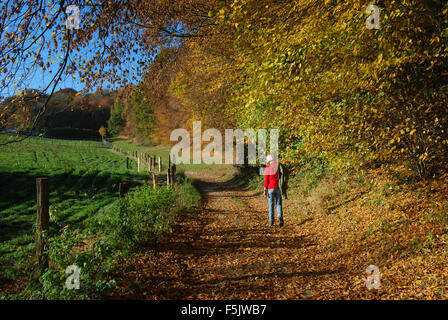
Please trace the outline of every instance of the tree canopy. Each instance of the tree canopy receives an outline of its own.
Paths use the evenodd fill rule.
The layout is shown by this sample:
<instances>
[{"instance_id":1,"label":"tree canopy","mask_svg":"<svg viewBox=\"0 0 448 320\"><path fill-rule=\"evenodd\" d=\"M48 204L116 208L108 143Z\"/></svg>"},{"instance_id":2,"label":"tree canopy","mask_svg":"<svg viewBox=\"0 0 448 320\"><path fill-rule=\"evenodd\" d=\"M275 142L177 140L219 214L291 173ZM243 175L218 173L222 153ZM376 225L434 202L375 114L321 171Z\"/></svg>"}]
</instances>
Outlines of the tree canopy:
<instances>
[{"instance_id":1,"label":"tree canopy","mask_svg":"<svg viewBox=\"0 0 448 320\"><path fill-rule=\"evenodd\" d=\"M17 72L25 61L35 61L27 67L49 67L41 55L44 47L52 54L58 50L66 53L60 60L60 69L76 77L88 86L112 83L124 88L131 81L141 81L137 90L149 108L141 109L141 100L132 104L136 115L140 118L139 132L166 141L170 127L165 107L170 115L181 113L189 117L180 117L175 125L186 125L192 120L202 120L204 127L223 128L280 128L281 159L294 167L319 158L337 171L396 161L412 166L421 178L427 177L441 165L446 165L448 140L447 92L448 12L447 0L393 0L376 2L379 12L378 28L367 28L366 21L373 12L366 11L371 1L303 0L290 1L256 0L92 1L59 1L54 6L42 2L14 0L3 5L3 13L0 25L1 39L0 69L5 75L2 86L17 85ZM62 22L68 17L64 10L68 4L80 6L82 22L79 30L68 30ZM151 112L162 130L148 132L144 125L152 123L147 116ZM36 27L40 18L47 24Z\"/></svg>"}]
</instances>

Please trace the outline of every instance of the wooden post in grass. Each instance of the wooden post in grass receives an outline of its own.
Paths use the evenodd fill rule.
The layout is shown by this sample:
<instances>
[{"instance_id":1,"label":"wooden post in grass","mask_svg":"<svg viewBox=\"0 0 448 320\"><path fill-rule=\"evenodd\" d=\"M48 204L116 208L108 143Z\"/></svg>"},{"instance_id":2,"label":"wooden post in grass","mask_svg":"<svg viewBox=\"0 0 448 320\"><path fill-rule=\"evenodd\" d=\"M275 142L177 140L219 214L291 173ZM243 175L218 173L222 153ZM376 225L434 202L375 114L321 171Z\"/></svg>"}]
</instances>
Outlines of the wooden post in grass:
<instances>
[{"instance_id":1,"label":"wooden post in grass","mask_svg":"<svg viewBox=\"0 0 448 320\"><path fill-rule=\"evenodd\" d=\"M159 156L158 161L159 159L158 164L158 169L160 173L162 170L162 163L161 156Z\"/></svg>"},{"instance_id":2,"label":"wooden post in grass","mask_svg":"<svg viewBox=\"0 0 448 320\"><path fill-rule=\"evenodd\" d=\"M140 172L140 158L138 155L137 160L137 171Z\"/></svg>"},{"instance_id":3,"label":"wooden post in grass","mask_svg":"<svg viewBox=\"0 0 448 320\"><path fill-rule=\"evenodd\" d=\"M129 169L129 157L126 157L126 169Z\"/></svg>"},{"instance_id":4,"label":"wooden post in grass","mask_svg":"<svg viewBox=\"0 0 448 320\"><path fill-rule=\"evenodd\" d=\"M174 184L176 183L176 166L174 163L171 168L171 172L172 178L171 180L173 185Z\"/></svg>"},{"instance_id":5,"label":"wooden post in grass","mask_svg":"<svg viewBox=\"0 0 448 320\"><path fill-rule=\"evenodd\" d=\"M171 170L168 166L167 177L167 185L169 186L171 183Z\"/></svg>"},{"instance_id":6,"label":"wooden post in grass","mask_svg":"<svg viewBox=\"0 0 448 320\"><path fill-rule=\"evenodd\" d=\"M126 183L119 183L119 197L122 198L125 196L128 191L128 184Z\"/></svg>"},{"instance_id":7,"label":"wooden post in grass","mask_svg":"<svg viewBox=\"0 0 448 320\"><path fill-rule=\"evenodd\" d=\"M171 167L172 179L172 183L175 184L176 184L176 159L174 153L173 156L170 152L170 158L172 155L173 159L173 163Z\"/></svg>"},{"instance_id":8,"label":"wooden post in grass","mask_svg":"<svg viewBox=\"0 0 448 320\"><path fill-rule=\"evenodd\" d=\"M152 175L153 185L153 186L155 189L158 185L158 177L154 172Z\"/></svg>"},{"instance_id":9,"label":"wooden post in grass","mask_svg":"<svg viewBox=\"0 0 448 320\"><path fill-rule=\"evenodd\" d=\"M175 165L171 165L171 155L169 155L168 164L168 170L170 179L170 183L171 185L174 184L175 181L174 176L175 174L174 169L175 171L174 166Z\"/></svg>"},{"instance_id":10,"label":"wooden post in grass","mask_svg":"<svg viewBox=\"0 0 448 320\"><path fill-rule=\"evenodd\" d=\"M41 270L48 268L48 252L47 254L48 246L49 216L49 205L50 207L49 198L49 178L36 178L37 200L37 209L36 232L36 253L38 257L39 266Z\"/></svg>"}]
</instances>

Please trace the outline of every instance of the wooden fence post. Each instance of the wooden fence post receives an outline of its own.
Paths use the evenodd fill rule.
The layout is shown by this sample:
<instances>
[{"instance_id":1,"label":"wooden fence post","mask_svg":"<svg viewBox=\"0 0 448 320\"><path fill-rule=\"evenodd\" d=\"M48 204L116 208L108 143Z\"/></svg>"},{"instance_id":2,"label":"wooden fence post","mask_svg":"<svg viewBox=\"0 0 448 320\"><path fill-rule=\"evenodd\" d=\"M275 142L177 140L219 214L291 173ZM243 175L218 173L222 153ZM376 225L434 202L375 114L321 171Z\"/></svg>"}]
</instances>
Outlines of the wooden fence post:
<instances>
[{"instance_id":1,"label":"wooden fence post","mask_svg":"<svg viewBox=\"0 0 448 320\"><path fill-rule=\"evenodd\" d=\"M50 207L49 198L49 178L36 178L37 200L37 210L36 233L36 253L38 257L39 266L41 270L48 268L48 242L49 220L49 205Z\"/></svg>"},{"instance_id":2,"label":"wooden fence post","mask_svg":"<svg viewBox=\"0 0 448 320\"><path fill-rule=\"evenodd\" d=\"M119 183L119 197L122 198L123 198L128 191L128 184L126 183Z\"/></svg>"},{"instance_id":3,"label":"wooden fence post","mask_svg":"<svg viewBox=\"0 0 448 320\"><path fill-rule=\"evenodd\" d=\"M158 177L154 172L152 176L153 182L153 186L155 189L158 185Z\"/></svg>"},{"instance_id":4,"label":"wooden fence post","mask_svg":"<svg viewBox=\"0 0 448 320\"><path fill-rule=\"evenodd\" d=\"M176 166L174 163L171 168L172 180L171 178L172 184L176 184Z\"/></svg>"},{"instance_id":5,"label":"wooden fence post","mask_svg":"<svg viewBox=\"0 0 448 320\"><path fill-rule=\"evenodd\" d=\"M167 185L169 186L171 183L171 170L168 166L167 177Z\"/></svg>"},{"instance_id":6,"label":"wooden fence post","mask_svg":"<svg viewBox=\"0 0 448 320\"><path fill-rule=\"evenodd\" d=\"M126 157L126 169L129 169L129 159L130 158Z\"/></svg>"},{"instance_id":7,"label":"wooden fence post","mask_svg":"<svg viewBox=\"0 0 448 320\"><path fill-rule=\"evenodd\" d=\"M137 171L140 172L140 158L138 155L137 160Z\"/></svg>"},{"instance_id":8,"label":"wooden fence post","mask_svg":"<svg viewBox=\"0 0 448 320\"><path fill-rule=\"evenodd\" d=\"M158 167L160 173L162 170L162 163L161 156L159 156L158 161L159 159L158 163Z\"/></svg>"}]
</instances>

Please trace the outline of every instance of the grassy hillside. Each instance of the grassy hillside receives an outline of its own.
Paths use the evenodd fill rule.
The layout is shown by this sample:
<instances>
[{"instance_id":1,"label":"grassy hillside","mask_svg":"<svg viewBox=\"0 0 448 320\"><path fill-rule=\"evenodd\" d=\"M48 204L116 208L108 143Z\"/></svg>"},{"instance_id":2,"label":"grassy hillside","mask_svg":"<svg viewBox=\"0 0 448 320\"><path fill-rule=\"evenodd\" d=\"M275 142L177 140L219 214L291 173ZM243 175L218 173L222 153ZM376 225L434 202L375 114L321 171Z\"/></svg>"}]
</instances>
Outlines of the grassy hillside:
<instances>
[{"instance_id":1,"label":"grassy hillside","mask_svg":"<svg viewBox=\"0 0 448 320\"><path fill-rule=\"evenodd\" d=\"M67 226L82 229L96 216L107 210L118 198L118 182L131 182L131 189L143 183L147 177L146 173L136 173L136 165L132 160L127 171L125 157L111 153L101 142L54 140L29 137L26 141L1 146L0 159L0 227L2 231L0 237L0 272L7 270L11 271L10 267L16 264L15 255L19 249L29 253L33 251L34 232L36 215L36 195L35 178L45 176L50 178L50 213L52 222L49 235L54 236L61 233L61 229ZM16 137L0 135L0 144Z\"/></svg>"},{"instance_id":2,"label":"grassy hillside","mask_svg":"<svg viewBox=\"0 0 448 320\"><path fill-rule=\"evenodd\" d=\"M146 179L146 175L136 173L136 163L130 160L130 167L127 171L124 157L111 153L102 143L83 141L72 141L29 138L23 142L2 146L0 156L0 203L2 232L0 239L3 243L0 248L5 248L6 242L25 244L31 240L36 208L35 191L35 178L46 176L50 178L50 195L52 213L56 214L61 224L79 223L116 199L118 195L118 182L135 181L142 183ZM7 140L8 136L0 136L1 142Z\"/></svg>"},{"instance_id":3,"label":"grassy hillside","mask_svg":"<svg viewBox=\"0 0 448 320\"><path fill-rule=\"evenodd\" d=\"M0 299L20 298L31 299L86 299L103 297L115 287L114 270L120 266L121 259L147 247L167 231L179 212L188 212L200 202L200 196L189 180L179 173L177 186L155 188L143 182L148 180L148 172L137 173L136 163L131 160L126 170L126 157L114 153L101 142L58 140L30 137L23 141L10 144L4 143L18 138L0 134L0 229ZM36 213L36 199L35 178L45 176L50 177L50 215L49 254L50 268L40 275L36 266L34 238ZM67 277L64 270L72 264L82 267L81 280L83 284L80 290L68 290L64 284ZM118 201L118 182L128 182L130 186L129 194Z\"/></svg>"}]
</instances>

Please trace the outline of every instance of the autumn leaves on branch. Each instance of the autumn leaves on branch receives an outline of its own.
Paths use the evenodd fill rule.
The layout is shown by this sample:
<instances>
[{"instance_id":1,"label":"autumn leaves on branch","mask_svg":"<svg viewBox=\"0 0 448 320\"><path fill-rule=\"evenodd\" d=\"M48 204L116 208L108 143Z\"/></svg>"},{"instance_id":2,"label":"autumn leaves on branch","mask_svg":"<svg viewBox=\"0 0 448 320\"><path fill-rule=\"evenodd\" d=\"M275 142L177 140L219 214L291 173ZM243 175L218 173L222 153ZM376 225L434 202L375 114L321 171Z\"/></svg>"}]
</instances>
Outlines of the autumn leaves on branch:
<instances>
[{"instance_id":1,"label":"autumn leaves on branch","mask_svg":"<svg viewBox=\"0 0 448 320\"><path fill-rule=\"evenodd\" d=\"M365 1L301 0L297 1L251 0L218 1L210 0L140 1L73 1L69 4L80 6L81 26L68 42L68 33L65 29L65 1L50 5L39 2L15 0L13 6L3 7L4 14L0 23L1 39L0 70L5 76L3 86L11 86L19 61L36 61L29 70L48 67L42 56L42 48L66 49L70 57L62 68L88 87L107 83L123 88L131 82L140 81L141 100L147 105L140 111L142 120L151 117L150 126L159 130L145 130L145 120L134 123L141 135L154 135L162 142L176 126L188 127L192 120L202 120L203 126L219 128L280 128L280 155L285 163L294 166L319 160L340 171L381 164L392 161L411 166L420 178L430 177L441 166L446 168L448 143L447 86L447 37L448 6L442 1L410 0L378 2L380 23L379 29L367 29L365 23L368 16L364 10L372 3ZM53 32L41 32L47 23ZM45 23L36 28L40 18Z\"/></svg>"}]
</instances>

